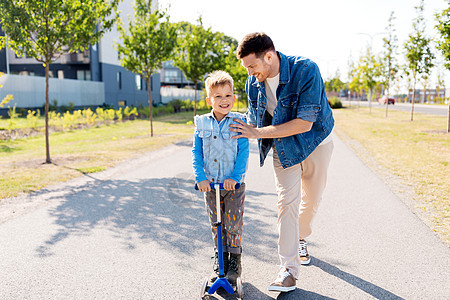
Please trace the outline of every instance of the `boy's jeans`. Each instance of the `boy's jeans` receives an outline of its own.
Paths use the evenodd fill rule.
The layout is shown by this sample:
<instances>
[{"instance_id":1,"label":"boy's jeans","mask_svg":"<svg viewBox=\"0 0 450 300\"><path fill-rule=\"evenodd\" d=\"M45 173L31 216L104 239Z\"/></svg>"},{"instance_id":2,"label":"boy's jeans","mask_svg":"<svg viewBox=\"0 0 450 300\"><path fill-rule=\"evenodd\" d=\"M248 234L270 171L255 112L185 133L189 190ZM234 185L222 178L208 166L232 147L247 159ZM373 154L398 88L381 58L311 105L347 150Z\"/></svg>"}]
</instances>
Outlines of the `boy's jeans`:
<instances>
[{"instance_id":1,"label":"boy's jeans","mask_svg":"<svg viewBox=\"0 0 450 300\"><path fill-rule=\"evenodd\" d=\"M276 186L278 195L278 219L277 224L279 236L278 245L278 249L281 265L288 269L291 274L297 279L301 262L298 253L298 245L299 239L303 239L307 237L311 234L311 223L314 216L320 203L327 179L327 172L331 156L334 146L332 141L322 145L320 145L301 163L285 169L282 167L274 146L273 149L273 160L275 175Z\"/></svg>"},{"instance_id":2,"label":"boy's jeans","mask_svg":"<svg viewBox=\"0 0 450 300\"><path fill-rule=\"evenodd\" d=\"M222 223L222 231L223 251L235 254L241 254L242 250L242 233L245 195L245 183L242 183L239 189L232 191L220 190L221 203ZM217 229L213 224L217 221L216 208L216 190L211 190L210 192L206 192L205 195L206 209L210 219L212 229L212 233L216 248L217 250Z\"/></svg>"}]
</instances>

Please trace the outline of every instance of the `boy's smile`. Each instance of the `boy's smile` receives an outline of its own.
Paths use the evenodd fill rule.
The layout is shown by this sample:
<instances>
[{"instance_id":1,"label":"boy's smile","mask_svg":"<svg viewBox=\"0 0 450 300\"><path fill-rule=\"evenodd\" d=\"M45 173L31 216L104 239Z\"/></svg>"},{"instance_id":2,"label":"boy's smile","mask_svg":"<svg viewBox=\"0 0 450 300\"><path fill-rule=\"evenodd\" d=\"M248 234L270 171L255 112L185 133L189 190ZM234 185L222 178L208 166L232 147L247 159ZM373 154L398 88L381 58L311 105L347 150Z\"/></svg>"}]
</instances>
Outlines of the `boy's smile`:
<instances>
[{"instance_id":1,"label":"boy's smile","mask_svg":"<svg viewBox=\"0 0 450 300\"><path fill-rule=\"evenodd\" d=\"M231 110L234 104L235 99L235 95L233 93L232 87L228 84L221 84L223 85L218 85L212 88L210 96L206 100L208 104L212 106L213 113L218 121L221 121Z\"/></svg>"}]
</instances>

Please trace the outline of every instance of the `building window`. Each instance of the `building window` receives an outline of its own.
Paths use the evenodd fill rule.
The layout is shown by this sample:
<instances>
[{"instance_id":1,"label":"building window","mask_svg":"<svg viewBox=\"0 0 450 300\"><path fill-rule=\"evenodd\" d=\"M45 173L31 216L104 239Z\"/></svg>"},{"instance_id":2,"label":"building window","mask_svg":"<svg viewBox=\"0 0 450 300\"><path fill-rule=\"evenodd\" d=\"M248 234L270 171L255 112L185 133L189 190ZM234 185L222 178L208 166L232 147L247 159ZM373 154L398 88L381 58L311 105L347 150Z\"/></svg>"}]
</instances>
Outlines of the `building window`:
<instances>
[{"instance_id":1,"label":"building window","mask_svg":"<svg viewBox=\"0 0 450 300\"><path fill-rule=\"evenodd\" d=\"M136 85L136 89L138 90L142 90L142 79L141 75L136 74L135 77Z\"/></svg>"},{"instance_id":2,"label":"building window","mask_svg":"<svg viewBox=\"0 0 450 300\"><path fill-rule=\"evenodd\" d=\"M62 70L58 70L57 74L58 72L58 79L64 79L64 71Z\"/></svg>"},{"instance_id":3,"label":"building window","mask_svg":"<svg viewBox=\"0 0 450 300\"><path fill-rule=\"evenodd\" d=\"M122 107L126 106L126 100L119 100L118 102L118 106Z\"/></svg>"},{"instance_id":4,"label":"building window","mask_svg":"<svg viewBox=\"0 0 450 300\"><path fill-rule=\"evenodd\" d=\"M178 72L175 70L165 70L164 75L165 82L177 82Z\"/></svg>"},{"instance_id":5,"label":"building window","mask_svg":"<svg viewBox=\"0 0 450 300\"><path fill-rule=\"evenodd\" d=\"M118 89L122 89L122 79L121 72L117 72L117 81Z\"/></svg>"},{"instance_id":6,"label":"building window","mask_svg":"<svg viewBox=\"0 0 450 300\"><path fill-rule=\"evenodd\" d=\"M91 74L90 70L77 70L77 79L79 80L83 80L90 81L91 79ZM58 79L59 77L59 71L58 73Z\"/></svg>"},{"instance_id":7,"label":"building window","mask_svg":"<svg viewBox=\"0 0 450 300\"><path fill-rule=\"evenodd\" d=\"M21 71L17 74L19 75L30 76L34 76L35 74L35 72L23 70L24 71Z\"/></svg>"}]
</instances>

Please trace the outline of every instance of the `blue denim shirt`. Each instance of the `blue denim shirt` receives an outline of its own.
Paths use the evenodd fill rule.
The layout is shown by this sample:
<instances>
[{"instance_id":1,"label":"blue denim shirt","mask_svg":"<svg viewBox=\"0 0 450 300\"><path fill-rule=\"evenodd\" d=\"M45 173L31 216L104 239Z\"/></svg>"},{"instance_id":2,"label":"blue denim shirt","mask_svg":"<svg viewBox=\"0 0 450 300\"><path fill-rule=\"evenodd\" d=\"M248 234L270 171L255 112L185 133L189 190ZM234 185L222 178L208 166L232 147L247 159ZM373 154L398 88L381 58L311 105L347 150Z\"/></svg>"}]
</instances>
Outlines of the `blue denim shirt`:
<instances>
[{"instance_id":1,"label":"blue denim shirt","mask_svg":"<svg viewBox=\"0 0 450 300\"><path fill-rule=\"evenodd\" d=\"M282 138L270 139L259 139L258 144L260 152L260 165L263 166L265 158L274 143L283 168L287 168L300 163L310 155L315 149L331 132L334 126L334 121L331 108L328 103L321 74L316 64L312 61L304 57L288 56L278 53L280 59L279 84L276 93L278 101L271 120L269 115L266 111L267 100L265 83L257 81L255 77L251 76L247 79L246 87L249 103L247 118L248 122L259 127L282 124L296 118L302 119L313 123L311 130L307 132Z\"/></svg>"},{"instance_id":2,"label":"blue denim shirt","mask_svg":"<svg viewBox=\"0 0 450 300\"><path fill-rule=\"evenodd\" d=\"M248 164L249 150L249 143L247 138L233 139L231 138L240 133L231 132L229 125L238 123L233 121L234 118L246 121L244 115L236 112L229 112L219 123L215 118L212 112L207 114L194 117L195 125L194 142L192 152L192 159L194 172L196 183L207 179L213 182L223 183L224 180L229 178L234 180L239 183L243 183Z\"/></svg>"}]
</instances>

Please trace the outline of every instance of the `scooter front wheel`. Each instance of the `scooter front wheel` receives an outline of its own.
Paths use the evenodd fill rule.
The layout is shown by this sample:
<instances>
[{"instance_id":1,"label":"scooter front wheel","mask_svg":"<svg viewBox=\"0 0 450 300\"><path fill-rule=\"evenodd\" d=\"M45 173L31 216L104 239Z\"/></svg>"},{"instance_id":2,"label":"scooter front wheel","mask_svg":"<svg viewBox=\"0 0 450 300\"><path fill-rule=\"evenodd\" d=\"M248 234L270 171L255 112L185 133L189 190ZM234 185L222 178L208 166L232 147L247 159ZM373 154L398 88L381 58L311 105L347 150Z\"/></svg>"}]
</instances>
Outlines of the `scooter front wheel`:
<instances>
[{"instance_id":1,"label":"scooter front wheel","mask_svg":"<svg viewBox=\"0 0 450 300\"><path fill-rule=\"evenodd\" d=\"M205 278L202 283L200 293L200 297L202 300L207 293L209 279L207 278Z\"/></svg>"}]
</instances>

